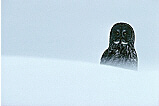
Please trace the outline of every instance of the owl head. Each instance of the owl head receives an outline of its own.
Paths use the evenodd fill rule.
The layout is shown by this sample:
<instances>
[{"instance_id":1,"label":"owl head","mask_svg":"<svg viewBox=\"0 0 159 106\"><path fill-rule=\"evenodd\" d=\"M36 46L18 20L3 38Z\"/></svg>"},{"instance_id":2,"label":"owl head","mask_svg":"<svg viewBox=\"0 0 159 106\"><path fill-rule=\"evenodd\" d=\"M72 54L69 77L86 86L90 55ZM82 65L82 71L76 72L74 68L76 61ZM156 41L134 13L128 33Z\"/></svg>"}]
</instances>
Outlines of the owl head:
<instances>
[{"instance_id":1,"label":"owl head","mask_svg":"<svg viewBox=\"0 0 159 106\"><path fill-rule=\"evenodd\" d=\"M117 45L121 47L123 47L127 45L130 47L134 48L135 36L133 28L128 24L126 23L116 23L111 29L109 42L109 46L113 45Z\"/></svg>"}]
</instances>

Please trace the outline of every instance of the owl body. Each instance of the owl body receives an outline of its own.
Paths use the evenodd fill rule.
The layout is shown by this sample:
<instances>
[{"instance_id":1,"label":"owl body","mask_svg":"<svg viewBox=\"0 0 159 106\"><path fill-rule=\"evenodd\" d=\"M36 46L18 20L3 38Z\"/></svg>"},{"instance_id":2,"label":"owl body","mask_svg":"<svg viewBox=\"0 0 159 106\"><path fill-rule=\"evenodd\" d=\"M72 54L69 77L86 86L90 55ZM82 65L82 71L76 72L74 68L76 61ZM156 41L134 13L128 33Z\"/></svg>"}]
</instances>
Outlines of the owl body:
<instances>
[{"instance_id":1,"label":"owl body","mask_svg":"<svg viewBox=\"0 0 159 106\"><path fill-rule=\"evenodd\" d=\"M115 66L119 67L124 68L130 69L137 70L138 62L137 54L134 47L135 37L134 31L132 27L129 24L125 23L116 23L112 28L110 34L109 45L108 49L106 49L101 58L101 62L99 63L103 64Z\"/></svg>"}]
</instances>

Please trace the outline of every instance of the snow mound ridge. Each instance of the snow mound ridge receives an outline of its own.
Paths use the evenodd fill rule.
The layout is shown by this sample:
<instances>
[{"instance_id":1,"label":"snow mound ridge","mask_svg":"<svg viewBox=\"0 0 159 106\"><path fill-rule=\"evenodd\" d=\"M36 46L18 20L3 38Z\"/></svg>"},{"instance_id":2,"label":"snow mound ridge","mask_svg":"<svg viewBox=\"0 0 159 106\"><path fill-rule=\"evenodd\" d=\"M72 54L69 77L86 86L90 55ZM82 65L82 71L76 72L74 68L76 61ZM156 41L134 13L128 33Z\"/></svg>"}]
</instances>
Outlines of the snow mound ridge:
<instances>
[{"instance_id":1,"label":"snow mound ridge","mask_svg":"<svg viewBox=\"0 0 159 106\"><path fill-rule=\"evenodd\" d=\"M157 71L135 71L117 68L109 66L87 63L78 62L70 61L56 60L37 58L33 58L10 56L2 56L2 105L61 105L65 105L71 106L69 105L78 106L98 105L105 106L124 106L122 105L131 106L159 106L159 76L158 78L159 72Z\"/></svg>"}]
</instances>

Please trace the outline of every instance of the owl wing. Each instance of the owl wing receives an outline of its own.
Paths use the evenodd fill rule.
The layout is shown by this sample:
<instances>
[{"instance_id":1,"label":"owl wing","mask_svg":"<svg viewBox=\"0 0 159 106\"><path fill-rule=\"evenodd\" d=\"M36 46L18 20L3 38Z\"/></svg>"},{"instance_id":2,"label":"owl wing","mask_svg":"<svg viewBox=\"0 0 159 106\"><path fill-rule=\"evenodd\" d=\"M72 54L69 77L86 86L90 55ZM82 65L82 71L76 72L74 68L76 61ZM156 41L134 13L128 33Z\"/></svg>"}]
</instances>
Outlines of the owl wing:
<instances>
[{"instance_id":1,"label":"owl wing","mask_svg":"<svg viewBox=\"0 0 159 106\"><path fill-rule=\"evenodd\" d=\"M100 64L105 64L108 60L109 62L109 58L110 58L108 53L108 49L106 50L105 50L101 58Z\"/></svg>"}]
</instances>

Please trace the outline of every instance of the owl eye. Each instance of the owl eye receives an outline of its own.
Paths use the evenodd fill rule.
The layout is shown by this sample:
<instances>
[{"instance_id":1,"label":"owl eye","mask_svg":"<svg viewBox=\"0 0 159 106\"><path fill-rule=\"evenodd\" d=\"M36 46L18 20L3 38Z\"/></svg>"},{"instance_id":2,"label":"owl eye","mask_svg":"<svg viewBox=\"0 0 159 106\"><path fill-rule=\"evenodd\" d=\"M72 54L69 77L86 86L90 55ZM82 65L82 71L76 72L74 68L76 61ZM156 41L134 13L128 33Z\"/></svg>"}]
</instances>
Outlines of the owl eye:
<instances>
[{"instance_id":1,"label":"owl eye","mask_svg":"<svg viewBox=\"0 0 159 106\"><path fill-rule=\"evenodd\" d=\"M126 35L128 33L125 32L122 34Z\"/></svg>"}]
</instances>

